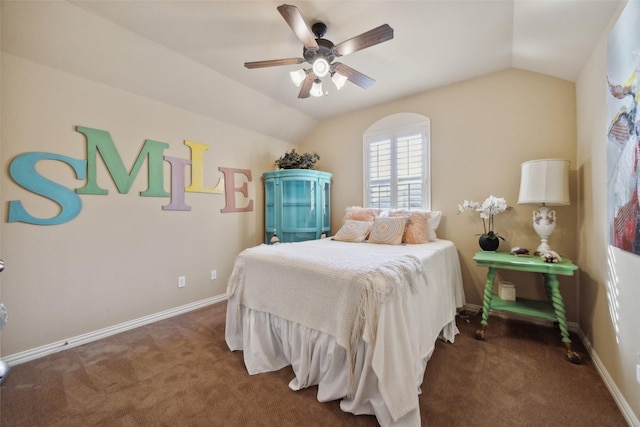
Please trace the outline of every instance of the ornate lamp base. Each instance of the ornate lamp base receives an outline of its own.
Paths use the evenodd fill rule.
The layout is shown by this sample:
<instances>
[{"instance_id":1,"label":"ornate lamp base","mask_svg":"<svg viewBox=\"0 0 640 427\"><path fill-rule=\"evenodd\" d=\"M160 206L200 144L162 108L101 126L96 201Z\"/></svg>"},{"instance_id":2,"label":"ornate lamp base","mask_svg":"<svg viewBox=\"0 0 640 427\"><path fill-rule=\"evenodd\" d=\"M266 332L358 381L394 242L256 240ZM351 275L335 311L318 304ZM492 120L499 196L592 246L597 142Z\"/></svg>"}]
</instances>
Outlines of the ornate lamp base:
<instances>
[{"instance_id":1,"label":"ornate lamp base","mask_svg":"<svg viewBox=\"0 0 640 427\"><path fill-rule=\"evenodd\" d=\"M539 210L533 212L533 227L540 238L541 242L536 251L539 253L546 253L552 250L548 244L548 240L556 226L556 215L555 211L551 211L543 205Z\"/></svg>"}]
</instances>

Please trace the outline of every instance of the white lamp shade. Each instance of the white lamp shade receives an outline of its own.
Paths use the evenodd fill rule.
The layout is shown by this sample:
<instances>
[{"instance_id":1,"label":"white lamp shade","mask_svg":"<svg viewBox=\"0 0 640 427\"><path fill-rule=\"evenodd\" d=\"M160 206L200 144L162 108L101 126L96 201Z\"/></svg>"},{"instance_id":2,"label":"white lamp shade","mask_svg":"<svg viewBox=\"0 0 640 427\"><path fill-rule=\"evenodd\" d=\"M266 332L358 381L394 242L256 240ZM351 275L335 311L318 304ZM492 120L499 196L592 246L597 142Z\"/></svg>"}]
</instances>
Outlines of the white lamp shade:
<instances>
[{"instance_id":1,"label":"white lamp shade","mask_svg":"<svg viewBox=\"0 0 640 427\"><path fill-rule=\"evenodd\" d=\"M295 85L297 87L299 87L301 83L305 80L306 76L306 73L304 69L298 69L300 70L290 72L290 77L292 81Z\"/></svg>"},{"instance_id":2,"label":"white lamp shade","mask_svg":"<svg viewBox=\"0 0 640 427\"><path fill-rule=\"evenodd\" d=\"M319 97L323 96L322 82L318 79L314 80L313 84L310 90L310 95L315 97Z\"/></svg>"},{"instance_id":3,"label":"white lamp shade","mask_svg":"<svg viewBox=\"0 0 640 427\"><path fill-rule=\"evenodd\" d=\"M518 204L530 204L554 206L570 205L569 188L569 161L560 159L542 159L524 162L521 166L521 177Z\"/></svg>"},{"instance_id":4,"label":"white lamp shade","mask_svg":"<svg viewBox=\"0 0 640 427\"><path fill-rule=\"evenodd\" d=\"M347 80L347 77L337 72L335 72L331 78L337 89L340 90L345 84Z\"/></svg>"}]
</instances>

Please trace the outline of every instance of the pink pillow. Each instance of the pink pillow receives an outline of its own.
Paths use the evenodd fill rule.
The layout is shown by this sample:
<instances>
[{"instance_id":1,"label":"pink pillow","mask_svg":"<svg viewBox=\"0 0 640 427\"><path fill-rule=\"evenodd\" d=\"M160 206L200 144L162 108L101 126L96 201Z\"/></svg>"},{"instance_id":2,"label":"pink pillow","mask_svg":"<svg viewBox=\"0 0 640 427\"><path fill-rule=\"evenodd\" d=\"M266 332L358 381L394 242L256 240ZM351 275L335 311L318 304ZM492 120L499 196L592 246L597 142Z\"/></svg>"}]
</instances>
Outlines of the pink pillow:
<instances>
[{"instance_id":1,"label":"pink pillow","mask_svg":"<svg viewBox=\"0 0 640 427\"><path fill-rule=\"evenodd\" d=\"M349 220L363 221L372 222L380 215L381 209L368 208L356 207L348 207L345 212L345 216L343 222Z\"/></svg>"},{"instance_id":2,"label":"pink pillow","mask_svg":"<svg viewBox=\"0 0 640 427\"><path fill-rule=\"evenodd\" d=\"M390 217L408 217L409 220L406 226L402 241L403 243L412 244L421 244L436 240L435 229L432 232L430 221L434 216L432 212L428 211L391 210L388 215ZM439 214L438 216L438 222L439 224ZM436 228L438 224L435 225Z\"/></svg>"}]
</instances>

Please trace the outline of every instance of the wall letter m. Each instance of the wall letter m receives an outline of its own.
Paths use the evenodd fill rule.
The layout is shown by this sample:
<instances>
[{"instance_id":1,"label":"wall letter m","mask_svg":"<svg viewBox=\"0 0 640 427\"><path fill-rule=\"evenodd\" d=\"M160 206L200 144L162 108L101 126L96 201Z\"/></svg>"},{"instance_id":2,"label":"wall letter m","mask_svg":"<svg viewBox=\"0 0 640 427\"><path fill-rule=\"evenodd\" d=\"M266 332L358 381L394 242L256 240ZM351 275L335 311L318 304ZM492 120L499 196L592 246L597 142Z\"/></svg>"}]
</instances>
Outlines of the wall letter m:
<instances>
[{"instance_id":1,"label":"wall letter m","mask_svg":"<svg viewBox=\"0 0 640 427\"><path fill-rule=\"evenodd\" d=\"M109 133L101 130L78 126L75 129L86 136L87 146L87 183L82 187L75 190L79 194L107 195L108 191L98 186L96 172L98 151L112 179L120 193L128 193L145 159L148 158L148 188L144 191L140 192L140 196L149 197L168 197L169 193L164 190L163 151L169 147L168 143L146 140L140 152L130 173L128 173Z\"/></svg>"}]
</instances>

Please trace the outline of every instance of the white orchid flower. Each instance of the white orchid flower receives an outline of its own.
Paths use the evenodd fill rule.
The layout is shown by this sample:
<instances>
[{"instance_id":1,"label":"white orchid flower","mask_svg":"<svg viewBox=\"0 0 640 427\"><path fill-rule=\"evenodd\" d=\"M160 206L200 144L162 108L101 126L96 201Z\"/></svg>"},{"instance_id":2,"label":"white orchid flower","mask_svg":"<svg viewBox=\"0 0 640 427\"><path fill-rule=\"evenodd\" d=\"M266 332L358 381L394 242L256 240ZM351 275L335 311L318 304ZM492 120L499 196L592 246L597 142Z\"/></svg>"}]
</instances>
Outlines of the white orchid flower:
<instances>
[{"instance_id":1,"label":"white orchid flower","mask_svg":"<svg viewBox=\"0 0 640 427\"><path fill-rule=\"evenodd\" d=\"M482 203L468 200L464 200L463 204L458 206L458 213L462 213L467 209L471 209L479 212L479 216L483 220L484 234L493 233L493 227L494 215L510 209L504 198L499 198L491 195Z\"/></svg>"}]
</instances>

